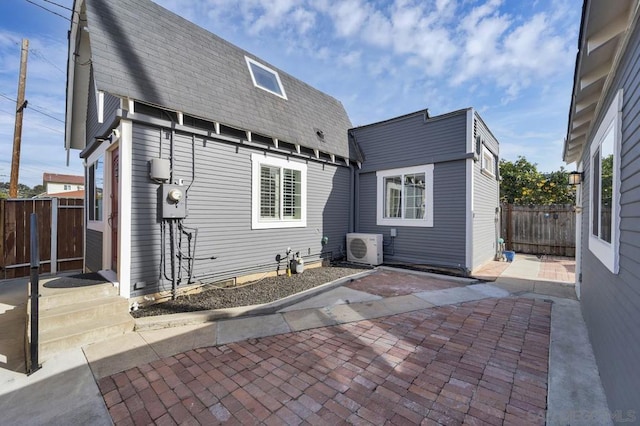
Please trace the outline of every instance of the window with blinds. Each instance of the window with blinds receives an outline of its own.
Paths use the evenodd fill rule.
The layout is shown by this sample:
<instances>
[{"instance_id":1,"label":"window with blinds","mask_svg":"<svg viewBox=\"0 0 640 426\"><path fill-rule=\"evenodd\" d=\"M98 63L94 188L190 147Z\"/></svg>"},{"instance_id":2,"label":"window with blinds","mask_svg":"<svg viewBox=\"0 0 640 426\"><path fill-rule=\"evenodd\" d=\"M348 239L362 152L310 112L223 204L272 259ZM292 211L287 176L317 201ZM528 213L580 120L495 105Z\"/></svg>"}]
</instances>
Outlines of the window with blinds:
<instances>
[{"instance_id":1,"label":"window with blinds","mask_svg":"<svg viewBox=\"0 0 640 426\"><path fill-rule=\"evenodd\" d=\"M261 169L260 194L260 217L263 219L280 219L280 169L276 167L266 166L262 166Z\"/></svg>"},{"instance_id":2,"label":"window with blinds","mask_svg":"<svg viewBox=\"0 0 640 426\"><path fill-rule=\"evenodd\" d=\"M252 154L253 180L253 202L252 229L292 227L301 227L306 226L306 164L278 158L266 157L260 154Z\"/></svg>"}]
</instances>

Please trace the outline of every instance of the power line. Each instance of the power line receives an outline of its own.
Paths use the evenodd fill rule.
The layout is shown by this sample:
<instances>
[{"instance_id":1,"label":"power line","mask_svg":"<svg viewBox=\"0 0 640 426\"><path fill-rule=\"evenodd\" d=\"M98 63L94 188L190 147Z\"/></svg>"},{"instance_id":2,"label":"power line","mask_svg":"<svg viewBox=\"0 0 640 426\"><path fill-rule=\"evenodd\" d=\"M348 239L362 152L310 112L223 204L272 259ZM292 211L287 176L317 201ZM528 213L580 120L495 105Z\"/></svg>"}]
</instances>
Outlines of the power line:
<instances>
[{"instance_id":1,"label":"power line","mask_svg":"<svg viewBox=\"0 0 640 426\"><path fill-rule=\"evenodd\" d=\"M44 56L44 55L40 50L36 49L31 49L31 53L36 57L47 62L52 66L64 74L65 72L54 63Z\"/></svg>"},{"instance_id":2,"label":"power line","mask_svg":"<svg viewBox=\"0 0 640 426\"><path fill-rule=\"evenodd\" d=\"M57 133L64 134L64 131L54 128L46 126L41 124L37 124L37 127L41 127L53 131ZM0 108L0 113L4 113L10 116L12 116L16 113L12 113L8 111L1 109Z\"/></svg>"},{"instance_id":3,"label":"power line","mask_svg":"<svg viewBox=\"0 0 640 426\"><path fill-rule=\"evenodd\" d=\"M73 12L73 9L50 0L42 0L48 3L50 3L57 6L62 8Z\"/></svg>"},{"instance_id":4,"label":"power line","mask_svg":"<svg viewBox=\"0 0 640 426\"><path fill-rule=\"evenodd\" d=\"M60 122L63 123L65 121L58 118L43 111L42 111L41 107L38 107L33 105L25 105L29 108L43 115ZM13 102L17 102L17 101L2 93L0 93L0 96L8 100Z\"/></svg>"},{"instance_id":5,"label":"power line","mask_svg":"<svg viewBox=\"0 0 640 426\"><path fill-rule=\"evenodd\" d=\"M58 13L51 10L41 5L36 3L31 0L24 0L26 1L51 13L71 22L71 19Z\"/></svg>"}]
</instances>

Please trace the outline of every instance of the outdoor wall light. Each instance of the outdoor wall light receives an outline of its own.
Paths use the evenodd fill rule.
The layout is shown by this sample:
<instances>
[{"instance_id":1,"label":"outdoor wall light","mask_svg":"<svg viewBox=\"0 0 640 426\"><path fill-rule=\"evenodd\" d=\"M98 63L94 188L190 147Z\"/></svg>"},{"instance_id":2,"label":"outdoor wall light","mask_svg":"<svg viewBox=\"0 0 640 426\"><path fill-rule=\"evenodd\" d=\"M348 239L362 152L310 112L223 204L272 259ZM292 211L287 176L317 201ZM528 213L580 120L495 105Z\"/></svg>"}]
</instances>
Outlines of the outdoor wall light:
<instances>
[{"instance_id":1,"label":"outdoor wall light","mask_svg":"<svg viewBox=\"0 0 640 426\"><path fill-rule=\"evenodd\" d=\"M581 184L582 180L582 173L577 171L573 171L568 175L569 185L573 185L574 186Z\"/></svg>"}]
</instances>

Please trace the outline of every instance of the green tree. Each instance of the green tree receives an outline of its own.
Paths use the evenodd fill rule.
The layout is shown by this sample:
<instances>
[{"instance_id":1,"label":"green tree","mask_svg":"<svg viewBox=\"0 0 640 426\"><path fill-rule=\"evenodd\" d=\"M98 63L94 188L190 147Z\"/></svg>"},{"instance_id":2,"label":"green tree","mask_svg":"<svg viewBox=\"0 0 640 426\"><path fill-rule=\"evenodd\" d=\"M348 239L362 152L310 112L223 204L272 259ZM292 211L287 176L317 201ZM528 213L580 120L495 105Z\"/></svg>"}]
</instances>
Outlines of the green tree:
<instances>
[{"instance_id":1,"label":"green tree","mask_svg":"<svg viewBox=\"0 0 640 426\"><path fill-rule=\"evenodd\" d=\"M500 175L502 179L500 191L501 202L520 205L527 205L572 204L575 199L574 190L568 184L568 172L562 166L559 171L548 173L542 173L537 170L537 165L526 160L525 156L519 156L515 162L500 160Z\"/></svg>"},{"instance_id":2,"label":"green tree","mask_svg":"<svg viewBox=\"0 0 640 426\"><path fill-rule=\"evenodd\" d=\"M46 191L43 185L37 185L32 188L24 184L18 183L18 191L17 198L32 198ZM10 182L0 182L0 198L9 198L9 194Z\"/></svg>"}]
</instances>

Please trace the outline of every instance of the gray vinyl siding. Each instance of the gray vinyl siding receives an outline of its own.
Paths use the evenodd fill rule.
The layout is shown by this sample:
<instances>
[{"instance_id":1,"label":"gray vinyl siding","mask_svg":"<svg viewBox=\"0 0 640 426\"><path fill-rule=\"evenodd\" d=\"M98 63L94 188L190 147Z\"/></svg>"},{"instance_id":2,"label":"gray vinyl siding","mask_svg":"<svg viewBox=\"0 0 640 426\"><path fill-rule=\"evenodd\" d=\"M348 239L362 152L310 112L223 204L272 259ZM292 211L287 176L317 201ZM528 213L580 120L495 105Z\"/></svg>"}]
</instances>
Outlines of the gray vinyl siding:
<instances>
[{"instance_id":1,"label":"gray vinyl siding","mask_svg":"<svg viewBox=\"0 0 640 426\"><path fill-rule=\"evenodd\" d=\"M439 159L447 158L457 155L463 155L466 150L466 109L442 116L432 118L425 121L423 112L402 118L351 130L365 158L361 171L365 172L435 163Z\"/></svg>"},{"instance_id":2,"label":"gray vinyl siding","mask_svg":"<svg viewBox=\"0 0 640 426\"><path fill-rule=\"evenodd\" d=\"M120 98L104 92L103 118L103 122L99 124L98 117L97 94L93 77L93 73L91 73L89 86L88 97L86 146L88 147L95 143L95 138L106 136L112 129L117 111L120 107Z\"/></svg>"},{"instance_id":3,"label":"gray vinyl siding","mask_svg":"<svg viewBox=\"0 0 640 426\"><path fill-rule=\"evenodd\" d=\"M640 381L640 369L637 364L640 359L640 163L640 33L637 27L628 45L628 50L618 70L594 129L594 133L619 88L623 88L621 164L620 168L621 190L619 274L613 275L589 250L589 237L590 183L592 174L589 158L590 146L586 145L582 160L584 166L582 232L582 268L581 301L583 313L587 325L610 410L637 410L640 406L640 393L637 388Z\"/></svg>"},{"instance_id":4,"label":"gray vinyl siding","mask_svg":"<svg viewBox=\"0 0 640 426\"><path fill-rule=\"evenodd\" d=\"M188 216L184 221L184 226L198 229L197 244L195 256L199 258L215 256L215 260L196 260L193 277L206 283L262 271L276 269L276 254L285 254L287 247L311 260L330 255L337 256L344 250L344 237L348 230L350 195L350 168L307 161L307 226L303 228L271 229L251 230L251 166L251 154L259 151L253 148L195 137L195 169L192 169L192 134L177 133L174 140L175 161L173 180L184 179L184 189L188 188L187 199ZM148 178L148 160L160 156L160 145L164 159L169 157L170 143L165 132L155 127L134 123L133 131L132 230L131 284L144 282L146 286L142 289L133 291L133 296L170 289L171 283L167 280L159 280L162 251L161 224L157 211L159 186ZM169 259L168 226L165 256ZM321 243L323 236L329 237L325 247ZM170 276L170 264L167 260L167 275ZM185 236L183 249L187 248Z\"/></svg>"},{"instance_id":5,"label":"gray vinyl siding","mask_svg":"<svg viewBox=\"0 0 640 426\"><path fill-rule=\"evenodd\" d=\"M466 228L466 161L463 157L466 151L466 109L425 121L422 113L352 130L365 159L359 178L357 232L383 234L385 246L384 261L395 261L457 268L465 266ZM413 166L434 163L434 227L422 227L378 226L376 209L377 185L376 171L381 170ZM394 227L398 235L391 246L390 231ZM451 161L437 161L447 158Z\"/></svg>"},{"instance_id":6,"label":"gray vinyl siding","mask_svg":"<svg viewBox=\"0 0 640 426\"><path fill-rule=\"evenodd\" d=\"M86 242L85 265L87 270L94 272L104 269L102 265L103 243L103 233L95 230L87 229L86 232Z\"/></svg>"},{"instance_id":7,"label":"gray vinyl siding","mask_svg":"<svg viewBox=\"0 0 640 426\"><path fill-rule=\"evenodd\" d=\"M498 172L499 144L481 118L474 113L474 148L476 141L475 136L479 136L482 143L494 154L496 159L495 170L496 177L482 172L482 148L480 144L478 152L478 161L474 162L474 187L473 194L474 198L473 213L473 249L472 270L495 258L497 238L499 238L499 215L497 211L499 204L499 189Z\"/></svg>"}]
</instances>

